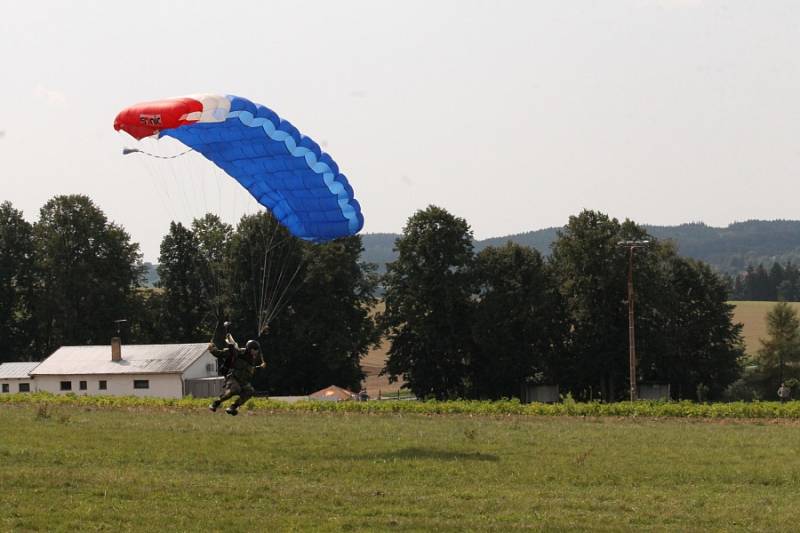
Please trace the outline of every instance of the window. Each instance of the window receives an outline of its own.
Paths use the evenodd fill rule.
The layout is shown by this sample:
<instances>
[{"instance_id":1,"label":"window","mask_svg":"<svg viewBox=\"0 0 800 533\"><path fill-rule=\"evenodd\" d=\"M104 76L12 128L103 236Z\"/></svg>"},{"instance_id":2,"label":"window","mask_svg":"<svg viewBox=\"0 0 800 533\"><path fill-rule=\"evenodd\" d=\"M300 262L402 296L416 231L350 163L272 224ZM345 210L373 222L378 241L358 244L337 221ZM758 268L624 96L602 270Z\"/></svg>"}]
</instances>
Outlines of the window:
<instances>
[{"instance_id":1,"label":"window","mask_svg":"<svg viewBox=\"0 0 800 533\"><path fill-rule=\"evenodd\" d=\"M79 384L79 390L87 390L87 381L80 381Z\"/></svg>"},{"instance_id":2,"label":"window","mask_svg":"<svg viewBox=\"0 0 800 533\"><path fill-rule=\"evenodd\" d=\"M107 381L105 380L99 380L98 385L98 389L101 390L107 390Z\"/></svg>"},{"instance_id":3,"label":"window","mask_svg":"<svg viewBox=\"0 0 800 533\"><path fill-rule=\"evenodd\" d=\"M2 392L4 393L8 393L9 391L9 384L5 383L3 384L2 385Z\"/></svg>"},{"instance_id":4,"label":"window","mask_svg":"<svg viewBox=\"0 0 800 533\"><path fill-rule=\"evenodd\" d=\"M30 392L30 384L28 383L19 383L18 387L18 391L21 392Z\"/></svg>"},{"instance_id":5,"label":"window","mask_svg":"<svg viewBox=\"0 0 800 533\"><path fill-rule=\"evenodd\" d=\"M60 390L63 391L71 391L72 389L72 385L71 381L61 381L60 384Z\"/></svg>"},{"instance_id":6,"label":"window","mask_svg":"<svg viewBox=\"0 0 800 533\"><path fill-rule=\"evenodd\" d=\"M149 380L134 380L134 389L149 389Z\"/></svg>"}]
</instances>

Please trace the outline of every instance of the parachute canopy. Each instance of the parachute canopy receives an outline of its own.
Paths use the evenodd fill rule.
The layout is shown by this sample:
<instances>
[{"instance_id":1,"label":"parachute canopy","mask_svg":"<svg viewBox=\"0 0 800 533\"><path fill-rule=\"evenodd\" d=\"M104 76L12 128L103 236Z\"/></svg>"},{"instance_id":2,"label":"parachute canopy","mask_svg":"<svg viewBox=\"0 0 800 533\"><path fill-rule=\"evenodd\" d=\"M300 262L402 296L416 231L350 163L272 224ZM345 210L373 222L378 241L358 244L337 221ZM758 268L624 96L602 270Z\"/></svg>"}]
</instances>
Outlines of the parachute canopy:
<instances>
[{"instance_id":1,"label":"parachute canopy","mask_svg":"<svg viewBox=\"0 0 800 533\"><path fill-rule=\"evenodd\" d=\"M229 95L194 95L137 104L125 109L115 117L114 129L123 130L137 139L167 136L175 138L213 162L241 184L295 236L307 240L319 242L356 234L364 225L361 210L347 179L330 156L322 151L317 143L302 134L291 124L266 107L241 97Z\"/></svg>"}]
</instances>

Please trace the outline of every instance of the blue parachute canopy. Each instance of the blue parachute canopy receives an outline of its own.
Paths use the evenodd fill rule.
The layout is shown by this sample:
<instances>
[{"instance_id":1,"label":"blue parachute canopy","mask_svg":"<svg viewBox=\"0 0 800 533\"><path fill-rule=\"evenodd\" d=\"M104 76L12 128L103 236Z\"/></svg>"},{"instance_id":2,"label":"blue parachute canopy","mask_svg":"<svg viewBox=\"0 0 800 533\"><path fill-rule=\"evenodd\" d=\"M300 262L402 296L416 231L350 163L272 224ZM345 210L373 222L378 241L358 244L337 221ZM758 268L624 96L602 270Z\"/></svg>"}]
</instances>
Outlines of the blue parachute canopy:
<instances>
[{"instance_id":1,"label":"blue parachute canopy","mask_svg":"<svg viewBox=\"0 0 800 533\"><path fill-rule=\"evenodd\" d=\"M307 240L319 242L356 234L364 226L361 210L347 179L339 170L337 164L311 139L299 133L295 127L268 108L238 96L197 95L134 105L120 112L115 121L115 129L122 129L138 139L149 136L167 136L175 138L213 162L241 184L295 236Z\"/></svg>"}]
</instances>

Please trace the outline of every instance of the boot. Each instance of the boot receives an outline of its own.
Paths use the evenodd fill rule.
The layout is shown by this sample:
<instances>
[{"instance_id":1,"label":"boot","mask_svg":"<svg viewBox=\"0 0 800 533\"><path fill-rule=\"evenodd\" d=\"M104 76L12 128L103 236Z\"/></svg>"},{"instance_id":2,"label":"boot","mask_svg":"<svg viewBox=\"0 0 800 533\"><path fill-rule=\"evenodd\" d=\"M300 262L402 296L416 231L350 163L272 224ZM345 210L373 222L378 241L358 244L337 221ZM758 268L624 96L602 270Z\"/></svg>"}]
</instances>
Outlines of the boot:
<instances>
[{"instance_id":1,"label":"boot","mask_svg":"<svg viewBox=\"0 0 800 533\"><path fill-rule=\"evenodd\" d=\"M238 406L234 405L233 405L228 408L224 411L228 414L232 416L236 416L238 413Z\"/></svg>"},{"instance_id":2,"label":"boot","mask_svg":"<svg viewBox=\"0 0 800 533\"><path fill-rule=\"evenodd\" d=\"M212 412L216 412L216 411L219 406L221 402L218 400L214 400L208 407L208 409Z\"/></svg>"}]
</instances>

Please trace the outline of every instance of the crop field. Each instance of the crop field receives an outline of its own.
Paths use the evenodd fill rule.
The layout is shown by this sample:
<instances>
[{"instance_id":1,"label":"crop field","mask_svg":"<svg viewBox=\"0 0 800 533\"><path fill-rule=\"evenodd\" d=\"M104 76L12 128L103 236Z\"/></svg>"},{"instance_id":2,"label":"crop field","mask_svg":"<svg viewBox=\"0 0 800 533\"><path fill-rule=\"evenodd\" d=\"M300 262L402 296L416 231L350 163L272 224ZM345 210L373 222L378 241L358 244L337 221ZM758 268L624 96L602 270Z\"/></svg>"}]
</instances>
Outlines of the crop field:
<instances>
[{"instance_id":1,"label":"crop field","mask_svg":"<svg viewBox=\"0 0 800 533\"><path fill-rule=\"evenodd\" d=\"M796 502L800 487L800 423L795 419L717 419L459 414L250 409L235 418L202 410L198 402L106 406L69 400L61 402L9 401L0 404L0 530L27 531L159 530L186 531L465 531L551 530L786 531L797 529Z\"/></svg>"},{"instance_id":2,"label":"crop field","mask_svg":"<svg viewBox=\"0 0 800 533\"><path fill-rule=\"evenodd\" d=\"M734 312L734 321L739 322L743 324L743 335L746 345L746 350L749 355L756 355L761 346L760 339L768 337L767 331L766 316L776 302L754 301L731 301L730 303L736 306ZM796 302L790 302L789 305L793 307L796 311L800 312L800 303Z\"/></svg>"}]
</instances>

